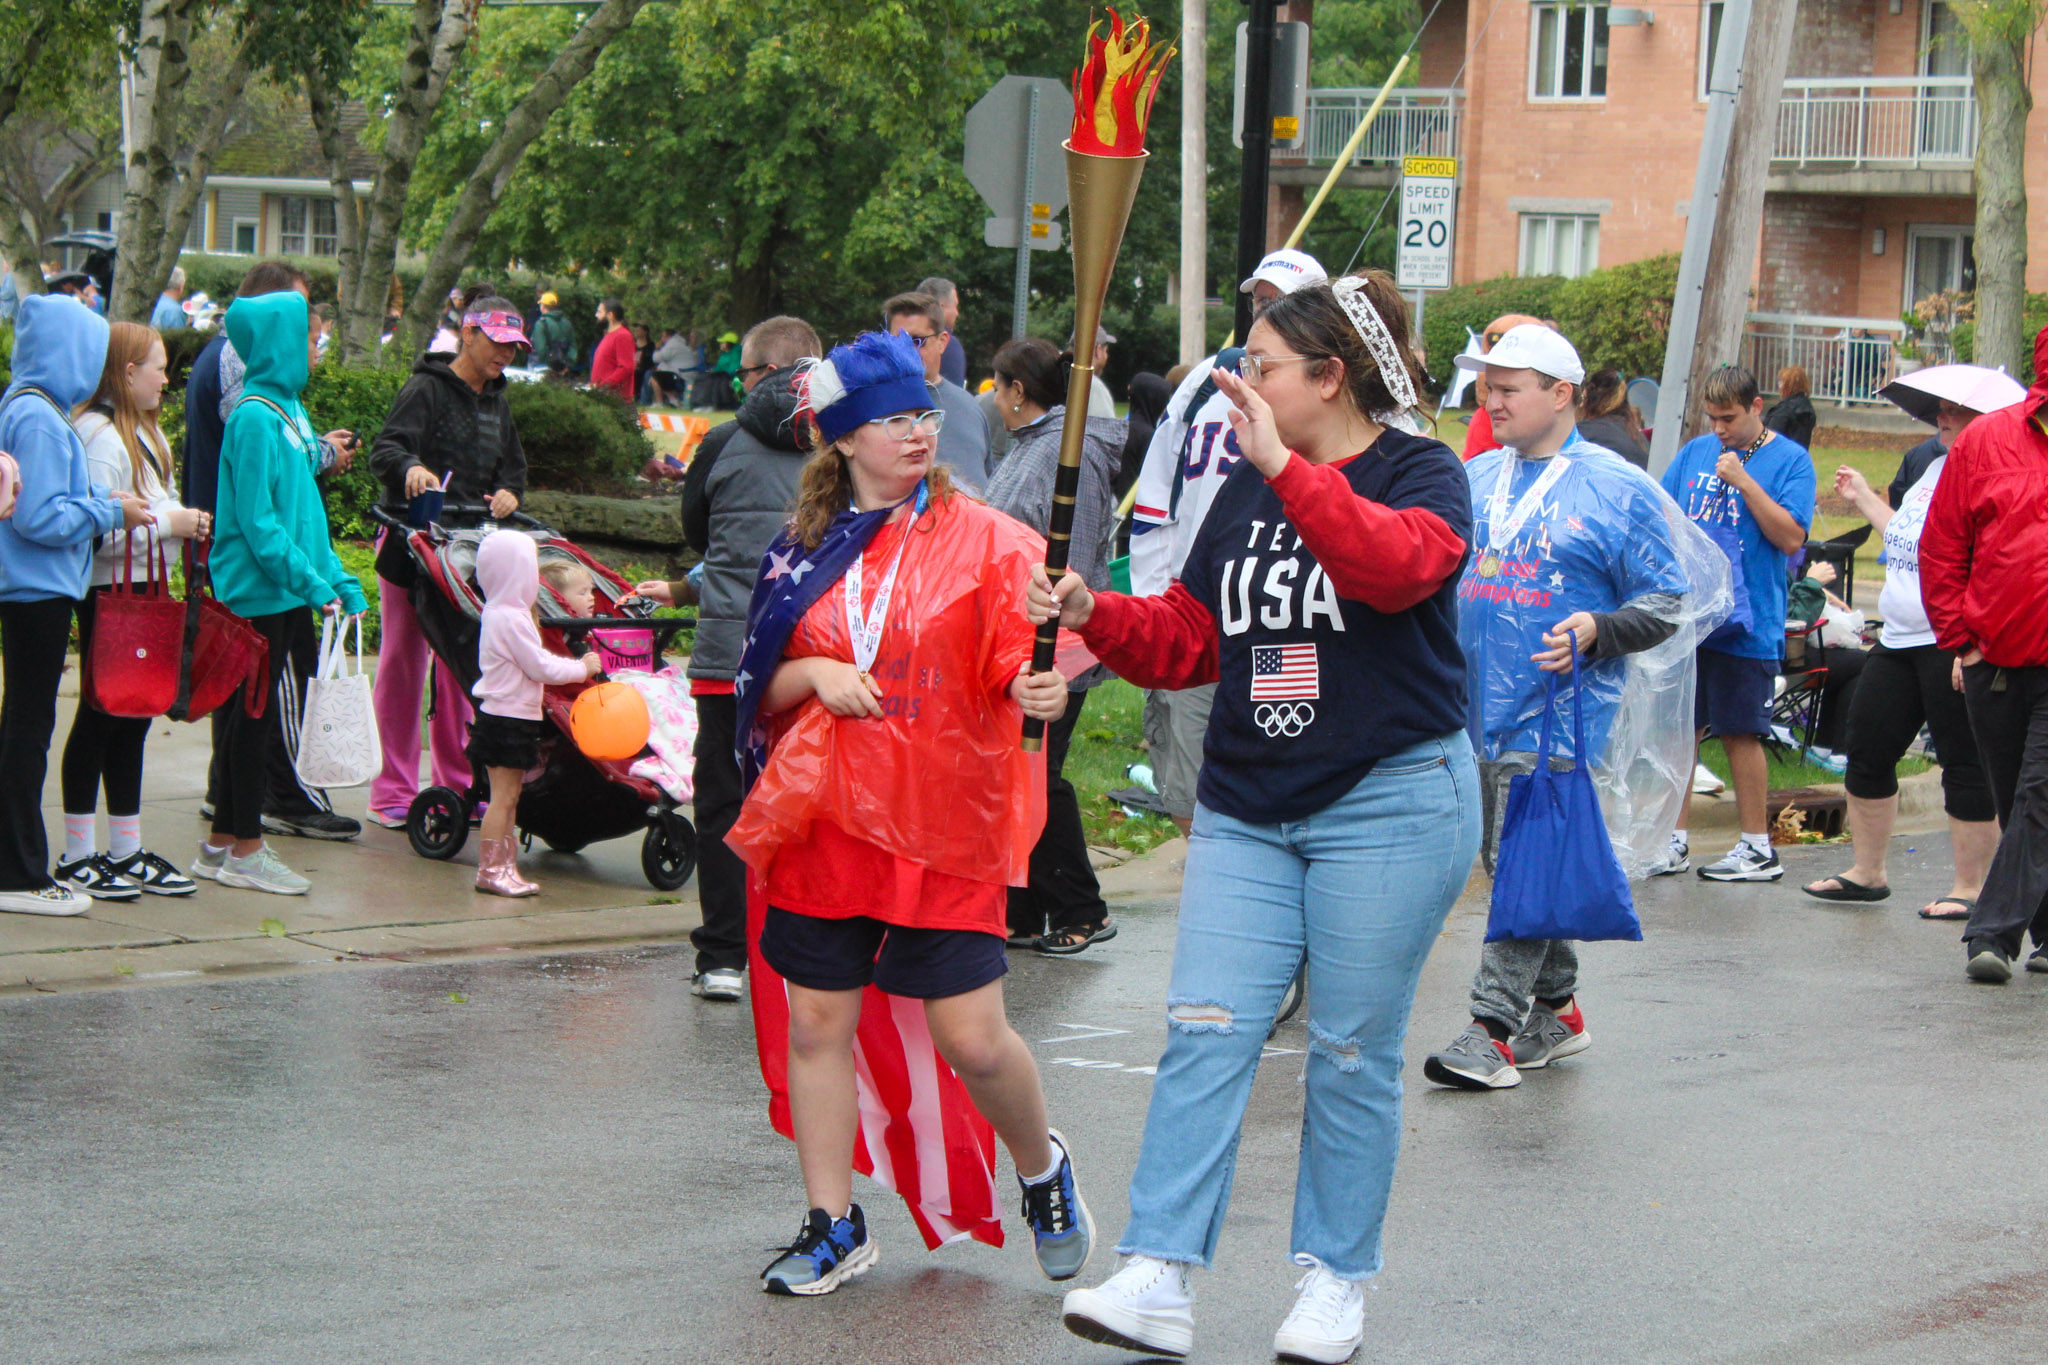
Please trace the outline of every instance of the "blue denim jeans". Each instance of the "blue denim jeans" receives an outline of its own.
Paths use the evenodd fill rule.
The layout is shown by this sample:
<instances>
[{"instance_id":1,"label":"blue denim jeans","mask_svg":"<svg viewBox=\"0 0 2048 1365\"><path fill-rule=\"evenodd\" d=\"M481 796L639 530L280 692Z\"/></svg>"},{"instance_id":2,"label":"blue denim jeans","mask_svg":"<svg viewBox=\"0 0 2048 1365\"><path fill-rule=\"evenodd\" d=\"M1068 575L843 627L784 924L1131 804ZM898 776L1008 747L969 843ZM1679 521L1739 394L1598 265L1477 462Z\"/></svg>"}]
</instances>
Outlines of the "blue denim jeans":
<instances>
[{"instance_id":1,"label":"blue denim jeans","mask_svg":"<svg viewBox=\"0 0 2048 1365\"><path fill-rule=\"evenodd\" d=\"M1379 1270L1381 1233L1399 1143L1402 1048L1420 970L1450 908L1467 881L1480 841L1481 803L1473 752L1461 730L1388 757L1337 803L1302 820L1256 825L1197 806L1186 871L1168 1005L1168 1041L1153 1088L1141 1154L1130 1192L1132 1216L1117 1251L1206 1266L1211 1263L1228 1203L1245 1107L1277 1005L1305 955L1308 969L1306 1100L1292 1235L1295 1258L1312 1257L1339 1278L1362 1279Z\"/></svg>"}]
</instances>

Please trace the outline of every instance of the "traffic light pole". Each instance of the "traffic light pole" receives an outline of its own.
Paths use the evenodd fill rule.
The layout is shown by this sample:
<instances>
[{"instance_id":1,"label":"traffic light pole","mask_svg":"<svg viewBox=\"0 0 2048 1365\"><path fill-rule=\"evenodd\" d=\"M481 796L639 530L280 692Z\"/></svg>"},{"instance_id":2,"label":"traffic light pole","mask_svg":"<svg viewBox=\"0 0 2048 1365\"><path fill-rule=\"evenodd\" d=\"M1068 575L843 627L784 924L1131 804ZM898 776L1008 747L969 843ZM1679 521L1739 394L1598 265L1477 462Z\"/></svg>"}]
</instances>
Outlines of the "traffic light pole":
<instances>
[{"instance_id":1,"label":"traffic light pole","mask_svg":"<svg viewBox=\"0 0 2048 1365\"><path fill-rule=\"evenodd\" d=\"M1265 254L1272 128L1271 92L1278 0L1249 0L1250 14L1247 39L1240 202L1235 276L1228 283L1235 301L1235 335L1241 342L1248 334L1252 319L1252 296L1236 292L1236 283L1250 277Z\"/></svg>"}]
</instances>

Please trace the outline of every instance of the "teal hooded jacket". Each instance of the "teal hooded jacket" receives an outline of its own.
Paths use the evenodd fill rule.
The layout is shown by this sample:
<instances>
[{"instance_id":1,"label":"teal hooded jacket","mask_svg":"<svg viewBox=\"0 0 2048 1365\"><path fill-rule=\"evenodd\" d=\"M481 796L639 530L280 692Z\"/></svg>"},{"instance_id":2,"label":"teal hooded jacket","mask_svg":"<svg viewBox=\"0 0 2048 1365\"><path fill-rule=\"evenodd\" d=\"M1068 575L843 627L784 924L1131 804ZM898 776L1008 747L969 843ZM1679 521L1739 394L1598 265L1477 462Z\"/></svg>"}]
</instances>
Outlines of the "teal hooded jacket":
<instances>
[{"instance_id":1,"label":"teal hooded jacket","mask_svg":"<svg viewBox=\"0 0 2048 1365\"><path fill-rule=\"evenodd\" d=\"M228 310L224 330L247 366L242 397L226 421L221 452L211 567L216 595L232 610L245 617L274 614L305 606L318 608L338 598L350 614L366 609L359 582L334 555L326 514L316 479L318 440L299 397L308 377L308 306L303 294L289 290L235 301Z\"/></svg>"},{"instance_id":2,"label":"teal hooded jacket","mask_svg":"<svg viewBox=\"0 0 2048 1365\"><path fill-rule=\"evenodd\" d=\"M22 488L13 518L0 522L0 602L85 597L94 539L118 531L123 521L121 506L103 486L91 485L83 447L68 421L68 410L91 396L100 381L108 344L109 325L76 299L57 294L24 298L19 308L11 381L0 409L0 448L14 455L19 464ZM27 390L32 386L48 394L58 406Z\"/></svg>"}]
</instances>

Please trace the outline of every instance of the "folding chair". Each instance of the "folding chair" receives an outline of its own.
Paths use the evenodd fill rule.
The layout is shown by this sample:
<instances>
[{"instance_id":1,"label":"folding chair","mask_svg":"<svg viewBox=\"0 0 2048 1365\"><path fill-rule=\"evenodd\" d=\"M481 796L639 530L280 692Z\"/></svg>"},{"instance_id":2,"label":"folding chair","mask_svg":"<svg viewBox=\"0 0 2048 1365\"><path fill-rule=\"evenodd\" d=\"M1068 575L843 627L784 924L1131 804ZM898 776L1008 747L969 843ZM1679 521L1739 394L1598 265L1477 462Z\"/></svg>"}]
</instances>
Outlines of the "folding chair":
<instances>
[{"instance_id":1,"label":"folding chair","mask_svg":"<svg viewBox=\"0 0 2048 1365\"><path fill-rule=\"evenodd\" d=\"M1806 624L1787 622L1785 653L1770 709L1771 732L1765 736L1763 742L1782 753L1796 751L1802 762L1808 757L1817 731L1828 672L1818 633L1827 620L1824 616Z\"/></svg>"}]
</instances>

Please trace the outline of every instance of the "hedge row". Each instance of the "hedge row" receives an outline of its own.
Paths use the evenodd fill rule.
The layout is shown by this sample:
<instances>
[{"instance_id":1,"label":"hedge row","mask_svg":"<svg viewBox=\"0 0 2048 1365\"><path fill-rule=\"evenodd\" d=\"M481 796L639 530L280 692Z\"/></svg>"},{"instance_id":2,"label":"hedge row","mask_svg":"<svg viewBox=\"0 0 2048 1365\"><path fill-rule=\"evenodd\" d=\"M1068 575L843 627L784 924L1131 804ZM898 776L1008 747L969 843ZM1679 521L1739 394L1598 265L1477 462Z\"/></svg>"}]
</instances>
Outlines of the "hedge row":
<instances>
[{"instance_id":1,"label":"hedge row","mask_svg":"<svg viewBox=\"0 0 2048 1365\"><path fill-rule=\"evenodd\" d=\"M1595 271L1581 278L1504 276L1431 294L1425 308L1423 329L1429 378L1440 388L1449 387L1455 357L1467 347L1467 328L1476 334L1497 316L1518 312L1553 321L1578 350L1588 370L1613 367L1630 378L1661 373L1678 265L1677 255L1665 255Z\"/></svg>"},{"instance_id":2,"label":"hedge row","mask_svg":"<svg viewBox=\"0 0 2048 1365\"><path fill-rule=\"evenodd\" d=\"M2023 333L2027 343L2023 349L2018 380L2029 385L2034 382L2033 343L2043 329L2048 327L2048 293L2026 293L2023 314ZM1957 362L1974 362L1975 321L1959 324L1952 333L1952 342Z\"/></svg>"}]
</instances>

